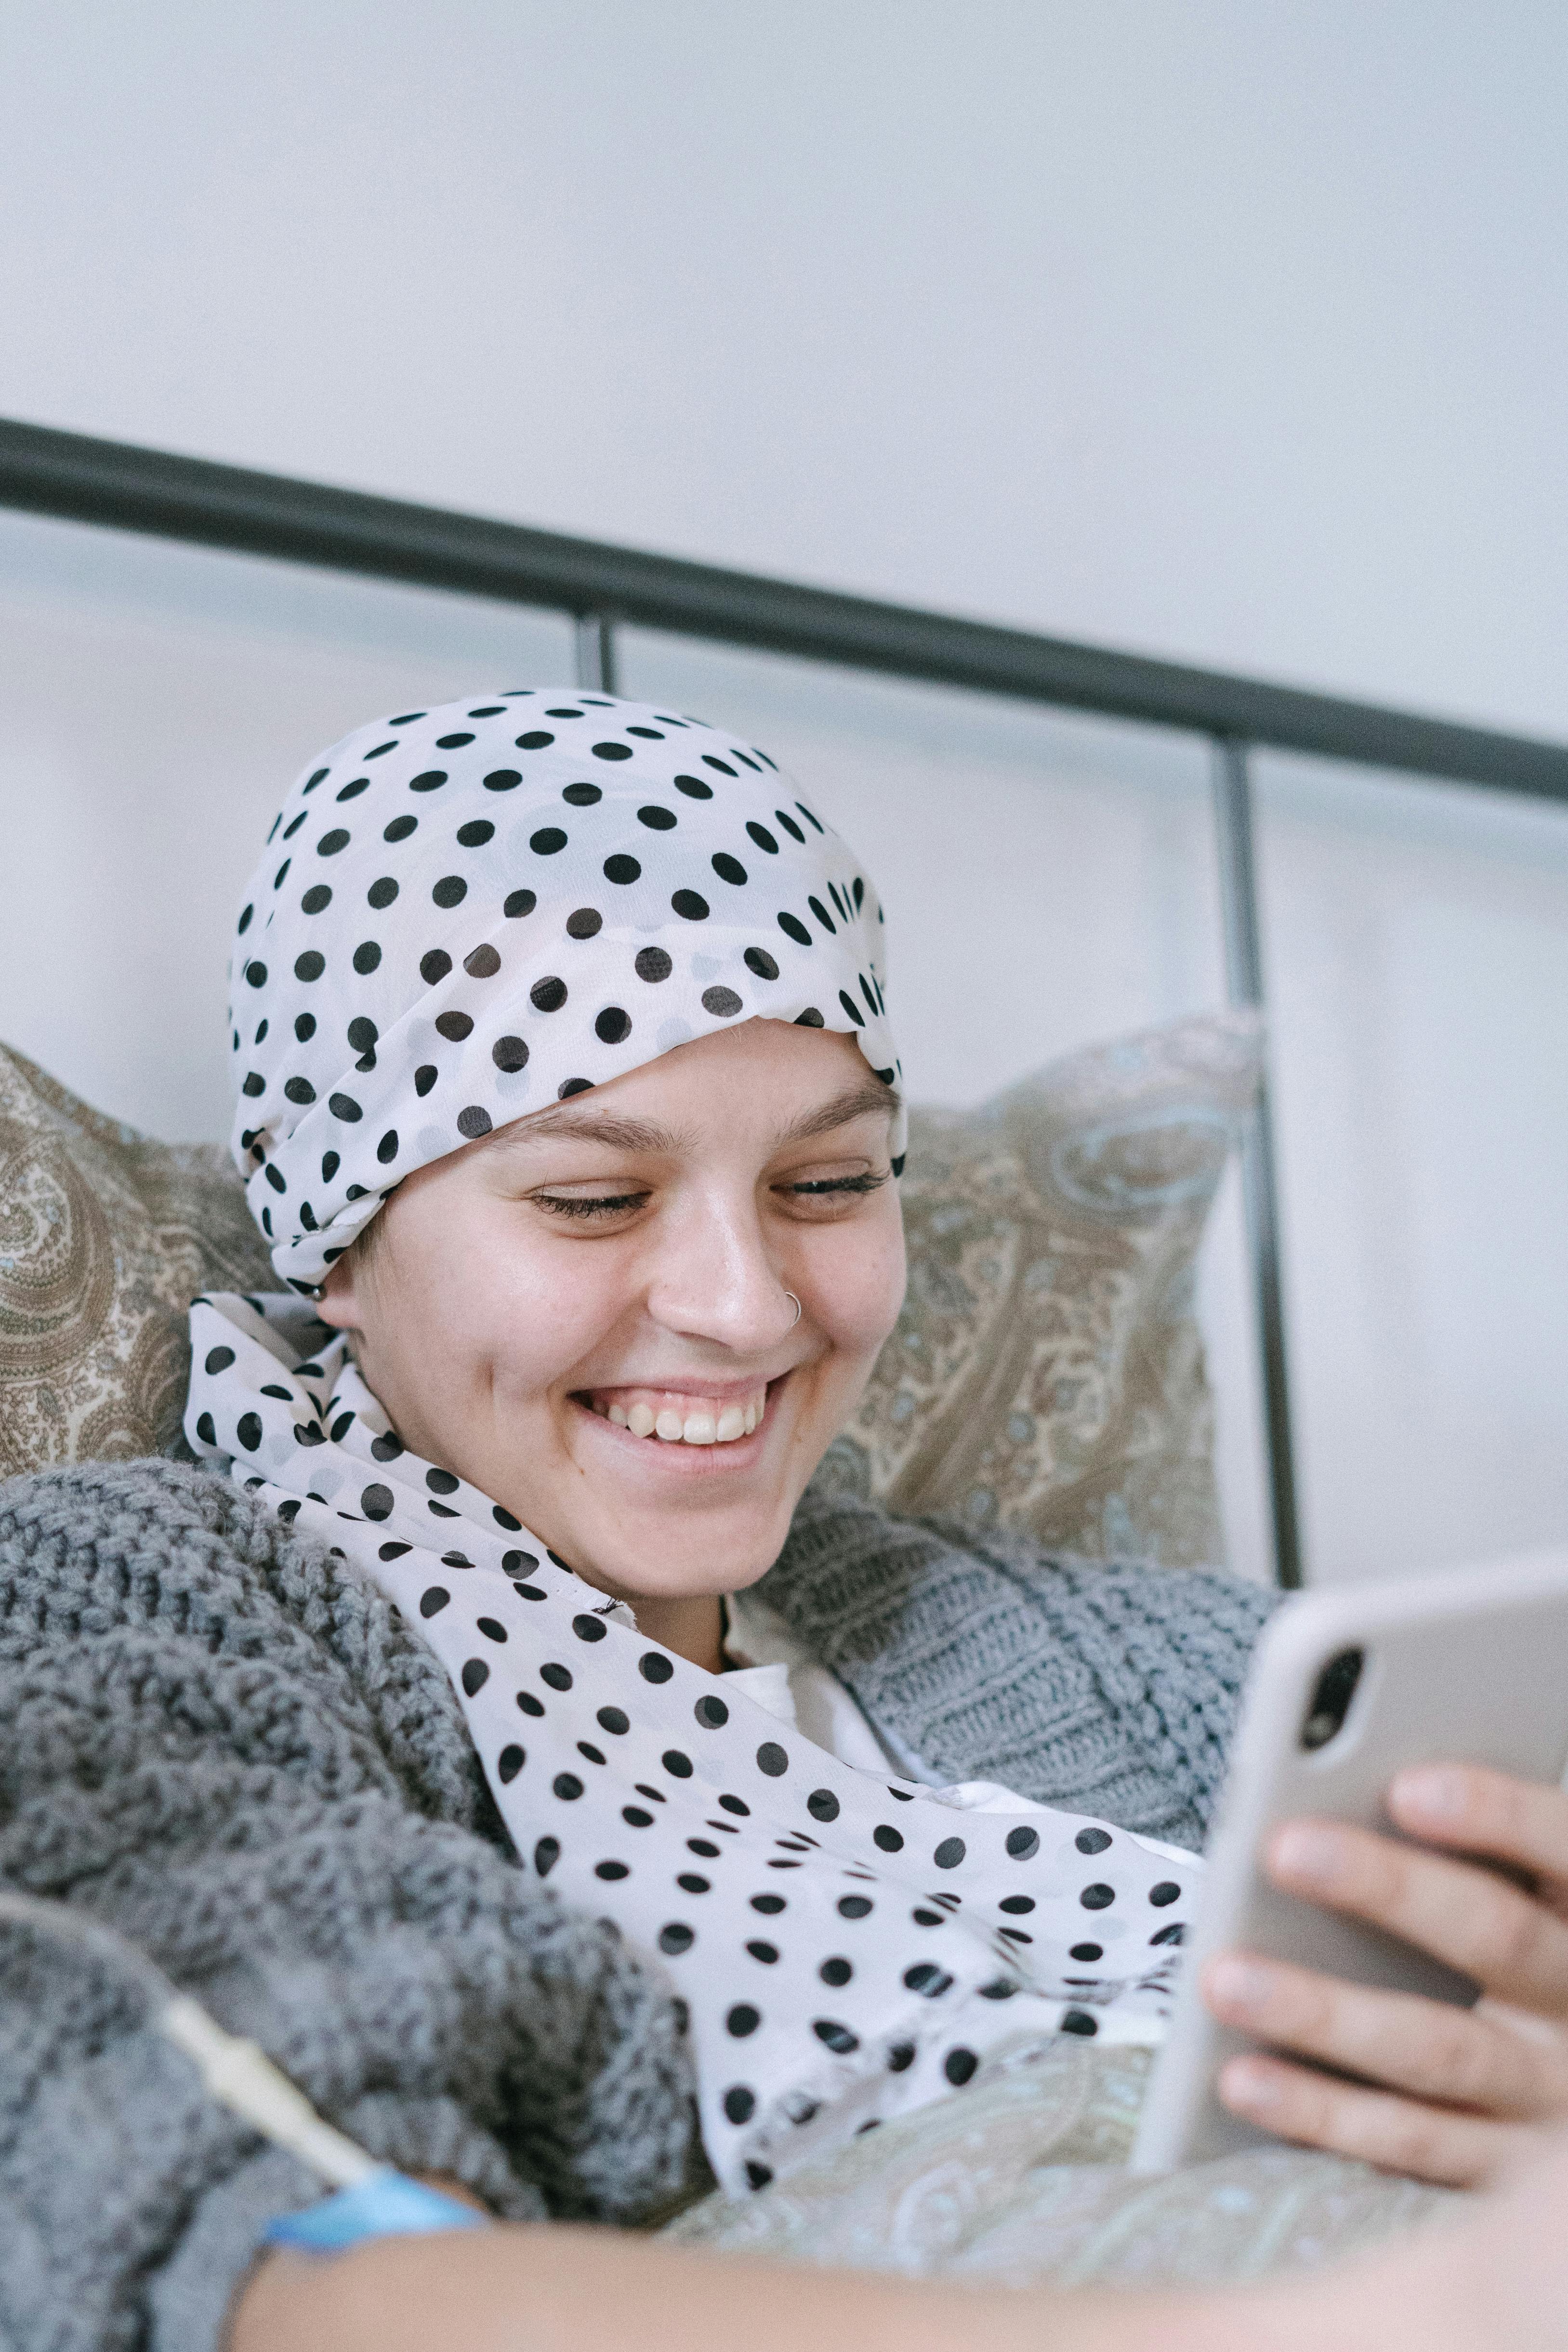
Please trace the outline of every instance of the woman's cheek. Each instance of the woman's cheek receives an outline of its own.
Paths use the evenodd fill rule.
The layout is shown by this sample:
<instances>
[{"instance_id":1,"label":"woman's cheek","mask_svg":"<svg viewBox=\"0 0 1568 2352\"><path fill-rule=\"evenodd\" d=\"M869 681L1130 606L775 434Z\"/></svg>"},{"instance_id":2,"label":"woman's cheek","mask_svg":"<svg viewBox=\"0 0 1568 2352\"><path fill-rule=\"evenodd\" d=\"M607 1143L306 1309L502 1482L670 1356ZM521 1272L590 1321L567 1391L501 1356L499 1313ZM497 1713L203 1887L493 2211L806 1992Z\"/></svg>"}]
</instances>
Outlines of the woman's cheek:
<instances>
[{"instance_id":1,"label":"woman's cheek","mask_svg":"<svg viewBox=\"0 0 1568 2352\"><path fill-rule=\"evenodd\" d=\"M902 1305L906 1281L906 1265L902 1221L895 1196L887 1203L892 1213L818 1230L810 1238L824 1246L812 1256L815 1318L846 1354L873 1357L893 1329Z\"/></svg>"}]
</instances>

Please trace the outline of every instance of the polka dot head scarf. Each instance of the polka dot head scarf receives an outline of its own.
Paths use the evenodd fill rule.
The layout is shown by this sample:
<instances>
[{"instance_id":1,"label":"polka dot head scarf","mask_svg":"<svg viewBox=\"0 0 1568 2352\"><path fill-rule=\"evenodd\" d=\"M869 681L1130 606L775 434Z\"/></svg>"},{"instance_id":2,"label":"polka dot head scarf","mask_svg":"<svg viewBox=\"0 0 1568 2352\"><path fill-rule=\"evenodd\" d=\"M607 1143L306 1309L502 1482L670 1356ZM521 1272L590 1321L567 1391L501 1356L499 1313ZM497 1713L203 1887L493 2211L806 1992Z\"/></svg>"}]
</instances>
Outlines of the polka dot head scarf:
<instances>
[{"instance_id":1,"label":"polka dot head scarf","mask_svg":"<svg viewBox=\"0 0 1568 2352\"><path fill-rule=\"evenodd\" d=\"M767 754L699 721L610 696L518 688L395 716L359 728L313 761L284 803L245 898L231 968L230 1024L238 1101L231 1146L278 1274L297 1291L311 1292L402 1178L495 1128L640 1066L685 1042L758 1014L852 1034L872 1069L892 1085L900 1068L885 1009L883 913L859 861Z\"/></svg>"}]
</instances>

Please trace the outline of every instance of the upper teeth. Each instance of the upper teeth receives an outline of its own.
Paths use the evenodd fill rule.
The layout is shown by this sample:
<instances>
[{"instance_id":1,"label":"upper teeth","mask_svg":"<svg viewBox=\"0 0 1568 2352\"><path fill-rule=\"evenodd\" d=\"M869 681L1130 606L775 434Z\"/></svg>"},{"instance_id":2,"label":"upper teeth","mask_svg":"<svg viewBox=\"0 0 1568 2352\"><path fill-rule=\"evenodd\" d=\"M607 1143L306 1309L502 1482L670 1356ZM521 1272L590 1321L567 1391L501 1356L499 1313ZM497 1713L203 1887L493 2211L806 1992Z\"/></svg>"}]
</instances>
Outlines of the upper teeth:
<instances>
[{"instance_id":1,"label":"upper teeth","mask_svg":"<svg viewBox=\"0 0 1568 2352\"><path fill-rule=\"evenodd\" d=\"M640 1438L655 1434L665 1442L701 1445L732 1443L755 1432L766 1411L766 1391L743 1405L732 1403L716 1411L700 1407L683 1413L667 1405L656 1412L647 1402L640 1402L627 1409L613 1400L605 1406L594 1406L612 1423Z\"/></svg>"}]
</instances>

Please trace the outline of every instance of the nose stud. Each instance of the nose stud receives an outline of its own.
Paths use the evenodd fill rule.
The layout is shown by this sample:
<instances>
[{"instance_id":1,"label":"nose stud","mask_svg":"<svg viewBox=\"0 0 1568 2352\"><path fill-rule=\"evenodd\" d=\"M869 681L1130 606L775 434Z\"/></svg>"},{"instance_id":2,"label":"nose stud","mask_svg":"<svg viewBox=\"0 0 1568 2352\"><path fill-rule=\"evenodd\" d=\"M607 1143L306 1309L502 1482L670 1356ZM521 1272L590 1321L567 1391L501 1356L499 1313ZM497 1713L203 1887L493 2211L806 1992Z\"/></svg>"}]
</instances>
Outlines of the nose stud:
<instances>
[{"instance_id":1,"label":"nose stud","mask_svg":"<svg viewBox=\"0 0 1568 2352\"><path fill-rule=\"evenodd\" d=\"M801 1317L802 1311L801 1302L795 1295L786 1291L785 1296L790 1298L795 1308L794 1321L791 1326L791 1329L798 1324Z\"/></svg>"}]
</instances>

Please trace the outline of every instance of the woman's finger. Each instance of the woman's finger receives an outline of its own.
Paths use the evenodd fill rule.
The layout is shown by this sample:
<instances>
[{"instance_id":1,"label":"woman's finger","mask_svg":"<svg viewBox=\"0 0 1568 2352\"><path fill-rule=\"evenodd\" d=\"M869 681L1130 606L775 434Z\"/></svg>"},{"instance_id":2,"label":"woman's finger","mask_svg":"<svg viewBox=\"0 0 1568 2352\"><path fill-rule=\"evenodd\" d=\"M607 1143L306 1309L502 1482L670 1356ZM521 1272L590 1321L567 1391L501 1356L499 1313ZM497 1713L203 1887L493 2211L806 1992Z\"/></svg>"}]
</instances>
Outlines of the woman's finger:
<instances>
[{"instance_id":1,"label":"woman's finger","mask_svg":"<svg viewBox=\"0 0 1568 2352\"><path fill-rule=\"evenodd\" d=\"M1228 2061L1220 2072L1218 2086L1222 2102L1237 2116L1280 2137L1440 2185L1461 2189L1483 2186L1520 2158L1525 2127L1459 2115L1388 2093L1344 2084L1277 2059L1250 2055Z\"/></svg>"},{"instance_id":2,"label":"woman's finger","mask_svg":"<svg viewBox=\"0 0 1568 2352\"><path fill-rule=\"evenodd\" d=\"M1386 1799L1393 1820L1410 1834L1472 1854L1484 1854L1534 1874L1553 1903L1568 1906L1568 1792L1478 1766L1441 1764L1411 1768L1396 1776Z\"/></svg>"},{"instance_id":3,"label":"woman's finger","mask_svg":"<svg viewBox=\"0 0 1568 2352\"><path fill-rule=\"evenodd\" d=\"M1544 2044L1526 2041L1488 2015L1411 1995L1376 1990L1242 1952L1222 1955L1205 1970L1203 1991L1212 2011L1226 2023L1279 2049L1361 2075L1391 2089L1510 2119L1542 2119L1568 2114L1568 2036Z\"/></svg>"},{"instance_id":4,"label":"woman's finger","mask_svg":"<svg viewBox=\"0 0 1568 2352\"><path fill-rule=\"evenodd\" d=\"M1328 1820L1297 1820L1276 1830L1266 1849L1266 1867L1277 1886L1365 1920L1473 1977L1497 1998L1552 2017L1568 2017L1568 1927L1542 1901L1500 1878L1490 1871Z\"/></svg>"}]
</instances>

